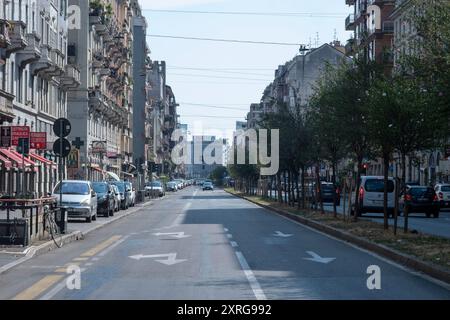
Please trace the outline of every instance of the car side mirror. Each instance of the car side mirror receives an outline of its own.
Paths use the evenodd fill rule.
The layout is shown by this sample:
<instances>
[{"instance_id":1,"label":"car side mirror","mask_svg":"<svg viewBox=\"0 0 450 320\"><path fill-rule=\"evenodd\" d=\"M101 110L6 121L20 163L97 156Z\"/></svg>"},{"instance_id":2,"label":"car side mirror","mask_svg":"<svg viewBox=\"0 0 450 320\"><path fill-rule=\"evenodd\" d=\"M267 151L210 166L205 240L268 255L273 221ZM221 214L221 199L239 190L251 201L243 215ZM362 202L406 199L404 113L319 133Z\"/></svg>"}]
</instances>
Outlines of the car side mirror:
<instances>
[{"instance_id":1,"label":"car side mirror","mask_svg":"<svg viewBox=\"0 0 450 320\"><path fill-rule=\"evenodd\" d=\"M96 194L93 190L91 194L92 198L97 196L96 195Z\"/></svg>"}]
</instances>

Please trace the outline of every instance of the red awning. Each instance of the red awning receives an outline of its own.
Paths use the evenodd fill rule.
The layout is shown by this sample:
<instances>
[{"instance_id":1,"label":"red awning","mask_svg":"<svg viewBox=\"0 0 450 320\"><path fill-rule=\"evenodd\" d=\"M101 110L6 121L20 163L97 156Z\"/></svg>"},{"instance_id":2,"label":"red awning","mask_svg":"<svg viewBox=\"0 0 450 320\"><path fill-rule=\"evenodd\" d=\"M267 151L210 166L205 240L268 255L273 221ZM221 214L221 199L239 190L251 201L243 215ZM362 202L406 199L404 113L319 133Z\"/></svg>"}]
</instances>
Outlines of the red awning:
<instances>
[{"instance_id":1,"label":"red awning","mask_svg":"<svg viewBox=\"0 0 450 320\"><path fill-rule=\"evenodd\" d=\"M21 157L18 157L13 153L9 150L8 149L0 148L0 153L2 154L8 159L16 163L17 165L17 167L22 168L22 161ZM30 165L25 164L28 166Z\"/></svg>"},{"instance_id":2,"label":"red awning","mask_svg":"<svg viewBox=\"0 0 450 320\"><path fill-rule=\"evenodd\" d=\"M39 166L40 165L31 160L27 157L24 157L24 163L27 165L37 167L35 166ZM11 150L10 152L17 156L20 159L22 159L22 155L16 151Z\"/></svg>"},{"instance_id":3,"label":"red awning","mask_svg":"<svg viewBox=\"0 0 450 320\"><path fill-rule=\"evenodd\" d=\"M0 161L3 162L5 168L8 169L12 168L12 162L6 158L4 158L1 154L0 156Z\"/></svg>"},{"instance_id":4,"label":"red awning","mask_svg":"<svg viewBox=\"0 0 450 320\"><path fill-rule=\"evenodd\" d=\"M55 166L57 164L52 161L47 159L46 158L36 154L32 153L30 153L30 157L35 160L40 162L46 165Z\"/></svg>"}]
</instances>

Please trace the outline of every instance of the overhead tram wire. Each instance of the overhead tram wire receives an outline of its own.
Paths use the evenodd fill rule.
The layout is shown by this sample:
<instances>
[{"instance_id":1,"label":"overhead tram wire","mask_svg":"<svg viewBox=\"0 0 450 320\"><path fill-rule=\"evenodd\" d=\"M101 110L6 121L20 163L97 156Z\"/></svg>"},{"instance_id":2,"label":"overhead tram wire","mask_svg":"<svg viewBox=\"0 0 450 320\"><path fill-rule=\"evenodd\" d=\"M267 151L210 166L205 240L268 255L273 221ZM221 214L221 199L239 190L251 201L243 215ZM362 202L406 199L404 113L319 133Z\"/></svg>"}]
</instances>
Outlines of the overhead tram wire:
<instances>
[{"instance_id":1,"label":"overhead tram wire","mask_svg":"<svg viewBox=\"0 0 450 320\"><path fill-rule=\"evenodd\" d=\"M252 78L234 77L230 77L211 75L194 74L174 73L169 73L170 76L175 76L194 77L207 78L218 79L222 79L241 80L247 80L254 81L267 82L271 80L263 79Z\"/></svg>"},{"instance_id":2,"label":"overhead tram wire","mask_svg":"<svg viewBox=\"0 0 450 320\"><path fill-rule=\"evenodd\" d=\"M206 41L217 42L234 43L247 44L269 45L288 46L294 46L301 47L305 45L297 43L278 42L258 41L244 40L228 39L210 38L192 37L182 36L164 35L159 35L151 34L146 37L161 38L177 39L186 40Z\"/></svg>"},{"instance_id":3,"label":"overhead tram wire","mask_svg":"<svg viewBox=\"0 0 450 320\"><path fill-rule=\"evenodd\" d=\"M258 73L242 72L234 71L223 70L211 68L196 68L182 67L170 66L171 65L167 66L167 69L179 70L183 70L202 71L218 73L238 74L245 75L265 76L271 77L274 75L270 74L270 76L267 72L266 74Z\"/></svg>"},{"instance_id":4,"label":"overhead tram wire","mask_svg":"<svg viewBox=\"0 0 450 320\"><path fill-rule=\"evenodd\" d=\"M349 14L341 13L325 13L303 12L254 12L246 11L248 12L230 11L198 11L176 10L168 10L146 9L141 10L145 12L145 11L157 13L183 14L197 14L218 15L222 15L259 16L264 16L287 17L293 17L298 18L298 17L321 18L340 18L345 17Z\"/></svg>"},{"instance_id":5,"label":"overhead tram wire","mask_svg":"<svg viewBox=\"0 0 450 320\"><path fill-rule=\"evenodd\" d=\"M228 110L247 111L249 111L248 110L250 103L248 104L242 104L243 107L241 108L230 107L222 106L224 107L218 106L204 104L188 103L179 102L180 105L182 106L186 105L187 106L195 106L207 108L211 108Z\"/></svg>"}]
</instances>

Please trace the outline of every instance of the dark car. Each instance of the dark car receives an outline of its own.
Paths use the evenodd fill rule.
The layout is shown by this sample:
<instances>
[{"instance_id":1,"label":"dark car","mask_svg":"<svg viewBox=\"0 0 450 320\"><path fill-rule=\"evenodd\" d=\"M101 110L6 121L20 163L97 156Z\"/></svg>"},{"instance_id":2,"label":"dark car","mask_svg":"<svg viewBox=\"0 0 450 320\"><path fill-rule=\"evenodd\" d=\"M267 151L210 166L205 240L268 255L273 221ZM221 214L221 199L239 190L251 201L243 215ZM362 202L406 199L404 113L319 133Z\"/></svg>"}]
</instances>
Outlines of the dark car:
<instances>
[{"instance_id":1,"label":"dark car","mask_svg":"<svg viewBox=\"0 0 450 320\"><path fill-rule=\"evenodd\" d=\"M431 217L432 214L434 218L438 218L440 209L439 202L438 198L433 188L424 186L410 186L402 196L400 200L400 207L403 212L407 209L408 213L425 213L427 217Z\"/></svg>"},{"instance_id":2,"label":"dark car","mask_svg":"<svg viewBox=\"0 0 450 320\"><path fill-rule=\"evenodd\" d=\"M126 210L129 208L130 204L130 195L131 195L129 191L127 191L127 188L124 182L120 181L115 181L110 183L113 184L117 186L119 190L120 194L121 206L120 206L122 210Z\"/></svg>"},{"instance_id":3,"label":"dark car","mask_svg":"<svg viewBox=\"0 0 450 320\"><path fill-rule=\"evenodd\" d=\"M98 212L103 214L107 217L109 216L113 216L115 207L115 202L111 187L107 182L92 182L93 189L97 195L97 201L98 205L97 210Z\"/></svg>"},{"instance_id":4,"label":"dark car","mask_svg":"<svg viewBox=\"0 0 450 320\"><path fill-rule=\"evenodd\" d=\"M340 190L332 183L326 182L322 182L321 185L321 199L322 203L332 203L330 204L336 203L336 207L340 205ZM314 195L313 199L313 204L315 204L316 198ZM315 190L314 194L318 192L317 188L315 186Z\"/></svg>"}]
</instances>

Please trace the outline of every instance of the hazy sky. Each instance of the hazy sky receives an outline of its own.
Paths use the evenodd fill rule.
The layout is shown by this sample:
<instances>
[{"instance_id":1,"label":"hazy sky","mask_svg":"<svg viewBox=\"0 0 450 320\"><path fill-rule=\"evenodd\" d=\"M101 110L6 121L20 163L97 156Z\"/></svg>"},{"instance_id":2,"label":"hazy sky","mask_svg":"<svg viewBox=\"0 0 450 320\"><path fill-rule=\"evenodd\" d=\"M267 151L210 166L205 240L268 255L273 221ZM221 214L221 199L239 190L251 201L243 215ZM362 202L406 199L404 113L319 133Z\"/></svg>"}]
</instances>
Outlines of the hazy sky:
<instances>
[{"instance_id":1,"label":"hazy sky","mask_svg":"<svg viewBox=\"0 0 450 320\"><path fill-rule=\"evenodd\" d=\"M224 43L148 37L152 60L166 60L168 67L167 81L173 89L180 106L179 111L181 123L187 123L192 134L213 134L229 137L225 130L234 130L236 120L245 120L250 104L260 101L264 89L273 79L274 70L298 54L298 47L293 46ZM351 33L345 31L344 22L346 15L351 11L342 0L169 0L139 0L149 23L148 34L179 36L309 44L315 45L318 32L320 44L332 41L335 36L344 43ZM313 16L276 16L193 14L154 12L145 9L161 10L168 9L172 10L246 12L299 13L313 14ZM211 132L211 129L219 130L223 133ZM192 104L200 104L209 106L200 106ZM201 131L200 126L206 131Z\"/></svg>"}]
</instances>

